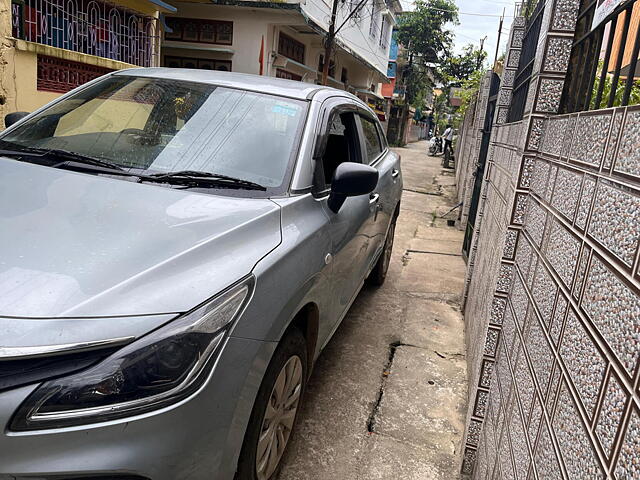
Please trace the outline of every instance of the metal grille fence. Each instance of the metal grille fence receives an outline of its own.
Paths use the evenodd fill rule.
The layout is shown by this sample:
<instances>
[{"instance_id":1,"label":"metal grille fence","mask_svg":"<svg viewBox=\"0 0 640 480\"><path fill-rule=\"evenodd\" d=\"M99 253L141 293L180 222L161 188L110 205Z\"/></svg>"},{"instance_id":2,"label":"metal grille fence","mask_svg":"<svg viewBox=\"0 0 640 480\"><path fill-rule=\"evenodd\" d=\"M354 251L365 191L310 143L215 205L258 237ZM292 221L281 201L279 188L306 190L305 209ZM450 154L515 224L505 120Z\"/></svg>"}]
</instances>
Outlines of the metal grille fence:
<instances>
[{"instance_id":1,"label":"metal grille fence","mask_svg":"<svg viewBox=\"0 0 640 480\"><path fill-rule=\"evenodd\" d=\"M560 108L561 113L567 113L597 109L607 107L624 106L640 103L640 83L636 79L640 69L638 65L638 56L640 49L640 4L635 0L624 2L601 20L597 0L583 0L578 15L578 21Z\"/></svg>"},{"instance_id":2,"label":"metal grille fence","mask_svg":"<svg viewBox=\"0 0 640 480\"><path fill-rule=\"evenodd\" d=\"M507 119L507 122L513 122L521 120L523 116L531 78L543 16L545 0L538 0L534 6L533 2L527 2L522 5L522 13L529 15L527 23L527 27L522 42L522 46L519 63L514 82L514 86L513 95Z\"/></svg>"},{"instance_id":3,"label":"metal grille fence","mask_svg":"<svg viewBox=\"0 0 640 480\"><path fill-rule=\"evenodd\" d=\"M153 66L158 64L157 40L158 36L157 19L106 3L93 0L12 0L12 34L16 38L51 46L102 57L142 66Z\"/></svg>"}]
</instances>

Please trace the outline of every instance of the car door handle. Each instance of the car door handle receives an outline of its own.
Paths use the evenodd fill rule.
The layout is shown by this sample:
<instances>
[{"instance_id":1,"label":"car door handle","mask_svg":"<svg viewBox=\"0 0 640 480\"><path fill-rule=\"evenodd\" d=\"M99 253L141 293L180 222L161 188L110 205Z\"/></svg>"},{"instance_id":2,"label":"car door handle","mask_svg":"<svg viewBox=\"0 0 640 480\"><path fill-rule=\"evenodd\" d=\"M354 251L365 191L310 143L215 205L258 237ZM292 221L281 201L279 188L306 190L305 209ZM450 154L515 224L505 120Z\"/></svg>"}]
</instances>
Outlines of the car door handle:
<instances>
[{"instance_id":1,"label":"car door handle","mask_svg":"<svg viewBox=\"0 0 640 480\"><path fill-rule=\"evenodd\" d=\"M370 195L369 204L373 204L378 202L380 195L377 193L373 193L371 194Z\"/></svg>"},{"instance_id":2,"label":"car door handle","mask_svg":"<svg viewBox=\"0 0 640 480\"><path fill-rule=\"evenodd\" d=\"M392 178L396 178L399 174L400 173L398 169L393 169L391 174Z\"/></svg>"}]
</instances>

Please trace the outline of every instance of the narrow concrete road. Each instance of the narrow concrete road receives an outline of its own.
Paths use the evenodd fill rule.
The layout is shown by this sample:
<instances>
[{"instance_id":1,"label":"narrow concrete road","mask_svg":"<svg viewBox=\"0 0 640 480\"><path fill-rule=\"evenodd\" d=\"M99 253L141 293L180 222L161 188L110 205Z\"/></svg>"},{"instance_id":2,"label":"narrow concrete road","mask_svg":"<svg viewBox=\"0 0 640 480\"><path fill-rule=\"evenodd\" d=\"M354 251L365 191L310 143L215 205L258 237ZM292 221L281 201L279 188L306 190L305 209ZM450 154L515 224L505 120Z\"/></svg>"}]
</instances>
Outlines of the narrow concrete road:
<instances>
[{"instance_id":1,"label":"narrow concrete road","mask_svg":"<svg viewBox=\"0 0 640 480\"><path fill-rule=\"evenodd\" d=\"M377 289L365 287L356 300L349 313L320 357L309 384L300 421L285 458L280 480L424 480L455 479L459 477L466 397L466 370L463 320L459 311L464 275L464 263L460 255L463 233L448 225L443 215L455 205L453 172L440 168L440 157L428 157L424 140L396 150L402 155L404 186L401 212L397 226L392 262L385 285ZM456 211L447 218L456 218Z\"/></svg>"}]
</instances>

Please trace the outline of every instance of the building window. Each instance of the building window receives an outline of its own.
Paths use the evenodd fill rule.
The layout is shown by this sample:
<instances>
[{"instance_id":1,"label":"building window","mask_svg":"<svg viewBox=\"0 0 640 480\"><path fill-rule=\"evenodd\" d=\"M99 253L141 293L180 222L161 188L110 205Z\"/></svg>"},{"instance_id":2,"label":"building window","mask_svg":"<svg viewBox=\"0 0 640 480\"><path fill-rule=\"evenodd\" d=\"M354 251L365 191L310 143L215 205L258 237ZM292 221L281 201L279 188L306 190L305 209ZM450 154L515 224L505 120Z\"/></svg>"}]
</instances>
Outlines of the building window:
<instances>
[{"instance_id":1,"label":"building window","mask_svg":"<svg viewBox=\"0 0 640 480\"><path fill-rule=\"evenodd\" d=\"M50 46L115 60L141 66L155 66L158 52L155 48L157 36L157 20L128 9L93 0L79 0L72 2L64 2L60 0L22 0L11 3L12 23L12 34L15 38Z\"/></svg>"},{"instance_id":2,"label":"building window","mask_svg":"<svg viewBox=\"0 0 640 480\"><path fill-rule=\"evenodd\" d=\"M291 80L302 81L302 76L296 74L282 69L277 69L276 72L276 77L279 78Z\"/></svg>"},{"instance_id":3,"label":"building window","mask_svg":"<svg viewBox=\"0 0 640 480\"><path fill-rule=\"evenodd\" d=\"M328 76L332 78L335 78L335 62L332 60L330 60L328 72ZM321 54L319 58L318 69L318 71L321 75L323 71L324 67L324 55Z\"/></svg>"},{"instance_id":4,"label":"building window","mask_svg":"<svg viewBox=\"0 0 640 480\"><path fill-rule=\"evenodd\" d=\"M284 56L300 63L304 64L305 45L302 43L286 35L287 34L279 33L278 49L278 53Z\"/></svg>"},{"instance_id":5,"label":"building window","mask_svg":"<svg viewBox=\"0 0 640 480\"><path fill-rule=\"evenodd\" d=\"M343 67L341 70L341 76L340 80L343 84L347 84L348 82L348 73L347 69Z\"/></svg>"},{"instance_id":6,"label":"building window","mask_svg":"<svg viewBox=\"0 0 640 480\"><path fill-rule=\"evenodd\" d=\"M194 68L207 70L226 71L232 71L232 65L231 61L226 60L204 59L184 57L166 56L164 58L164 66L172 68Z\"/></svg>"},{"instance_id":7,"label":"building window","mask_svg":"<svg viewBox=\"0 0 640 480\"><path fill-rule=\"evenodd\" d=\"M175 17L166 17L167 24L174 32L165 32L165 39L170 40L216 44L231 45L233 40L233 22L212 20L204 20Z\"/></svg>"},{"instance_id":8,"label":"building window","mask_svg":"<svg viewBox=\"0 0 640 480\"><path fill-rule=\"evenodd\" d=\"M389 45L389 30L390 24L389 19L387 15L383 15L381 19L381 32L379 42L380 48L386 51Z\"/></svg>"},{"instance_id":9,"label":"building window","mask_svg":"<svg viewBox=\"0 0 640 480\"><path fill-rule=\"evenodd\" d=\"M354 12L352 16L351 17L354 21L355 23L359 24L362 17L361 14L362 8L362 4L358 9L358 5L360 2L360 0L350 0L349 3L349 13Z\"/></svg>"},{"instance_id":10,"label":"building window","mask_svg":"<svg viewBox=\"0 0 640 480\"><path fill-rule=\"evenodd\" d=\"M112 71L113 70L77 62L70 61L47 56L38 55L37 60L37 90L61 93L65 93L81 85Z\"/></svg>"},{"instance_id":11,"label":"building window","mask_svg":"<svg viewBox=\"0 0 640 480\"><path fill-rule=\"evenodd\" d=\"M371 37L375 39L380 29L379 20L380 14L379 16L380 10L378 4L377 5L378 0L372 0L370 8L370 14L371 20L369 34Z\"/></svg>"}]
</instances>

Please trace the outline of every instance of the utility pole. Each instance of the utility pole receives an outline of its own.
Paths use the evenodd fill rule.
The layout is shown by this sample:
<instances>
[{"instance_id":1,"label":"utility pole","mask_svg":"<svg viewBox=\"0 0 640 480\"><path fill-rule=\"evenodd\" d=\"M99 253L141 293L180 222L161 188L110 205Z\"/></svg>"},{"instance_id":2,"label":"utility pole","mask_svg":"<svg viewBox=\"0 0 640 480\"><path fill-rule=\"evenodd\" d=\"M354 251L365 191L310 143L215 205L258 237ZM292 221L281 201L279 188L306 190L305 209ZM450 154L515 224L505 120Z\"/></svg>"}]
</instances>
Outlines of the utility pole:
<instances>
[{"instance_id":1,"label":"utility pole","mask_svg":"<svg viewBox=\"0 0 640 480\"><path fill-rule=\"evenodd\" d=\"M325 49L322 76L322 85L327 85L330 62L330 59L337 34L358 11L363 7L367 0L360 0L354 9L349 13L340 26L336 30L336 22L338 2L339 0L333 0L332 9L329 26L329 29L324 44Z\"/></svg>"},{"instance_id":2,"label":"utility pole","mask_svg":"<svg viewBox=\"0 0 640 480\"><path fill-rule=\"evenodd\" d=\"M481 54L483 51L483 46L487 36L486 36L480 39L480 48L478 53L477 62L477 66L476 68L478 71L481 67Z\"/></svg>"},{"instance_id":3,"label":"utility pole","mask_svg":"<svg viewBox=\"0 0 640 480\"><path fill-rule=\"evenodd\" d=\"M503 23L506 8L503 8L503 11L499 21L496 49L494 58L493 69L495 71L497 63L497 59L498 55L501 36Z\"/></svg>"},{"instance_id":4,"label":"utility pole","mask_svg":"<svg viewBox=\"0 0 640 480\"><path fill-rule=\"evenodd\" d=\"M336 33L335 28L336 16L338 4L338 0L333 0L332 10L330 20L328 33L325 39L325 48L323 65L322 78L322 85L327 85L330 61L331 56Z\"/></svg>"}]
</instances>

